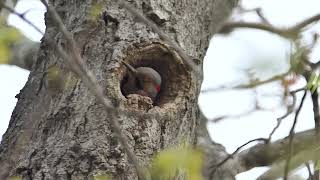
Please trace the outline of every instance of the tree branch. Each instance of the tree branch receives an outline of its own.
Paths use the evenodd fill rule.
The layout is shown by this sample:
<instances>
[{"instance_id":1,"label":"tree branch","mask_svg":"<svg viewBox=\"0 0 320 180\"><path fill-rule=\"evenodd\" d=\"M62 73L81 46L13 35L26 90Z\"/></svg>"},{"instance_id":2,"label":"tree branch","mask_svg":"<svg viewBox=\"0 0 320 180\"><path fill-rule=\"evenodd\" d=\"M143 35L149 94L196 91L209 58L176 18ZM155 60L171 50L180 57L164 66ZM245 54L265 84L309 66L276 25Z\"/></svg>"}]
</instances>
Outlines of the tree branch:
<instances>
[{"instance_id":1,"label":"tree branch","mask_svg":"<svg viewBox=\"0 0 320 180\"><path fill-rule=\"evenodd\" d=\"M259 141L263 141L266 144L268 141L268 139L262 138L256 138L258 139L254 139L247 142L240 146L231 154L230 154L224 159L220 162L216 164L213 164L213 166L211 168L213 172L210 174L214 174L216 170L230 159L234 157L242 148L253 142Z\"/></svg>"},{"instance_id":2,"label":"tree branch","mask_svg":"<svg viewBox=\"0 0 320 180\"><path fill-rule=\"evenodd\" d=\"M32 22L25 18L25 14L21 14L17 12L12 8L8 6L2 2L0 2L0 7L7 9L8 11L17 16L23 20L29 25L33 27L33 28L41 34L42 34L43 36L44 32L34 24Z\"/></svg>"},{"instance_id":3,"label":"tree branch","mask_svg":"<svg viewBox=\"0 0 320 180\"><path fill-rule=\"evenodd\" d=\"M320 20L320 14L317 14L298 23L294 26L290 28L290 31L300 31L304 28L310 24Z\"/></svg>"},{"instance_id":4,"label":"tree branch","mask_svg":"<svg viewBox=\"0 0 320 180\"><path fill-rule=\"evenodd\" d=\"M316 88L313 93L310 90L312 103L313 105L313 109L314 121L315 125L316 133L319 134L320 126L320 120L319 101L318 92L318 88ZM314 178L314 180L318 179L319 180L319 170L315 168L314 169L314 174L310 176ZM310 73L307 73L305 76L306 81L308 81L310 78ZM318 159L314 159L314 161L313 161L315 165L319 163L319 161ZM310 172L309 173L310 175Z\"/></svg>"},{"instance_id":5,"label":"tree branch","mask_svg":"<svg viewBox=\"0 0 320 180\"><path fill-rule=\"evenodd\" d=\"M268 24L257 23L239 22L229 22L227 23L221 28L220 33L228 33L232 31L237 28L248 28L262 30L279 35L279 36L290 39L296 39L298 36L300 32L304 28L310 24L320 20L320 14L316 15L304 20L289 28L279 28L272 26Z\"/></svg>"},{"instance_id":6,"label":"tree branch","mask_svg":"<svg viewBox=\"0 0 320 180\"><path fill-rule=\"evenodd\" d=\"M268 166L274 163L275 161L284 157L287 155L287 151L290 145L289 144L290 138L286 136L286 138L278 140L272 143L265 144L261 143L241 152L236 156L243 165L243 170L246 171L251 169L255 167ZM303 151L303 150L320 146L319 138L320 136L316 134L316 130L314 129L303 131L304 132L295 133L292 142L293 149L292 150L293 154Z\"/></svg>"},{"instance_id":7,"label":"tree branch","mask_svg":"<svg viewBox=\"0 0 320 180\"><path fill-rule=\"evenodd\" d=\"M306 162L305 165L308 171L309 176L308 179L311 180L312 180L313 175L312 172L309 162Z\"/></svg>"},{"instance_id":8,"label":"tree branch","mask_svg":"<svg viewBox=\"0 0 320 180\"><path fill-rule=\"evenodd\" d=\"M232 31L237 28L246 28L262 30L270 32L276 34L280 36L282 36L286 37L287 30L282 29L278 28L268 25L260 23L241 22L240 22L229 22L225 24L224 25L220 30L219 33L228 33Z\"/></svg>"},{"instance_id":9,"label":"tree branch","mask_svg":"<svg viewBox=\"0 0 320 180\"><path fill-rule=\"evenodd\" d=\"M319 112L320 114L319 107L318 93L318 89L317 89L311 94L312 104L313 102L313 107L314 121L316 130L319 131L320 125L320 116Z\"/></svg>"},{"instance_id":10,"label":"tree branch","mask_svg":"<svg viewBox=\"0 0 320 180\"><path fill-rule=\"evenodd\" d=\"M260 18L264 25L265 24L271 25L271 24L264 15L261 8L259 7L260 8L246 9L240 5L238 6L240 7L238 7L241 13L254 12L256 13L259 18Z\"/></svg>"},{"instance_id":11,"label":"tree branch","mask_svg":"<svg viewBox=\"0 0 320 180\"><path fill-rule=\"evenodd\" d=\"M289 75L290 72L289 71L282 74L279 74L265 80L257 80L247 84L239 85L232 87L227 87L209 88L201 91L201 93L207 93L211 92L224 90L229 89L235 89L233 90L240 89L248 89L252 88L265 84L273 82L279 80L283 79L285 76Z\"/></svg>"},{"instance_id":12,"label":"tree branch","mask_svg":"<svg viewBox=\"0 0 320 180\"><path fill-rule=\"evenodd\" d=\"M296 111L294 121L292 126L290 130L289 139L289 148L288 153L289 151L286 161L286 163L284 171L284 180L287 180L288 178L288 174L290 169L289 168L291 158L293 154L293 141L295 128L298 118L299 115L301 110L306 97L307 91L305 91L301 100L301 102L297 110Z\"/></svg>"},{"instance_id":13,"label":"tree branch","mask_svg":"<svg viewBox=\"0 0 320 180\"><path fill-rule=\"evenodd\" d=\"M4 17L2 18L7 19L10 13L10 11L6 9L1 5L0 6L0 17ZM5 4L7 7L14 8L15 4L16 4L17 0L1 0L0 4L1 2L1 4Z\"/></svg>"},{"instance_id":14,"label":"tree branch","mask_svg":"<svg viewBox=\"0 0 320 180\"><path fill-rule=\"evenodd\" d=\"M40 45L40 43L32 41L26 37L21 33L20 34L21 38L20 38L10 46L10 51L9 64L18 66L19 67L27 70L31 70L33 65L36 61L37 52L38 52ZM7 5L2 2L0 2L0 7L15 15L16 15L41 34L43 35L43 33L40 29L25 17L25 14L21 14L17 12L11 7Z\"/></svg>"},{"instance_id":15,"label":"tree branch","mask_svg":"<svg viewBox=\"0 0 320 180\"><path fill-rule=\"evenodd\" d=\"M202 170L203 176L204 178L209 180L209 177L213 177L210 179L235 179L234 177L241 168L241 164L239 164L237 160L230 159L229 161L225 163L217 169L216 170L214 174L213 175L212 169L212 165L218 164L220 162L228 156L228 154L225 149L222 145L214 142L211 139L207 129L207 124L208 120L200 111L199 125L197 128L196 134L197 140L197 148L199 148L203 153L204 154L203 159L203 166Z\"/></svg>"},{"instance_id":16,"label":"tree branch","mask_svg":"<svg viewBox=\"0 0 320 180\"><path fill-rule=\"evenodd\" d=\"M275 132L279 127L280 126L283 119L284 119L291 114L294 110L294 109L296 102L296 97L295 93L299 91L293 91L295 92L290 92L291 97L292 95L293 100L292 104L287 107L287 112L282 116L278 118L277 119L277 123L275 127L273 129L269 135L269 138L268 139L270 143L272 137Z\"/></svg>"}]
</instances>

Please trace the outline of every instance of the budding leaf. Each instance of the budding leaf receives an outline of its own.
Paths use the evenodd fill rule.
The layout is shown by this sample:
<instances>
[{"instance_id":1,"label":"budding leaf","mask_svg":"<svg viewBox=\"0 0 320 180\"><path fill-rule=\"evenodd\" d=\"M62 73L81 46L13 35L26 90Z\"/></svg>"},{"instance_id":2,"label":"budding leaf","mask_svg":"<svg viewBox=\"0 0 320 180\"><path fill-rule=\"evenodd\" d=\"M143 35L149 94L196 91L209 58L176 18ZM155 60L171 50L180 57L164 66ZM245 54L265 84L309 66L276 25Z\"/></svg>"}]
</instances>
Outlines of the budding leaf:
<instances>
[{"instance_id":1,"label":"budding leaf","mask_svg":"<svg viewBox=\"0 0 320 180\"><path fill-rule=\"evenodd\" d=\"M188 180L201 180L202 178L201 172L202 164L202 153L198 150L193 149L190 147L179 147L177 148L173 148L165 150L161 152L154 158L151 171L151 176L155 179L170 179L174 177L177 173L181 171L186 174Z\"/></svg>"},{"instance_id":2,"label":"budding leaf","mask_svg":"<svg viewBox=\"0 0 320 180\"><path fill-rule=\"evenodd\" d=\"M0 35L1 33L0 40L0 64L9 64L10 53L12 44L13 44L18 40L21 38L21 34L16 28L7 26L1 23L0 24Z\"/></svg>"},{"instance_id":3,"label":"budding leaf","mask_svg":"<svg viewBox=\"0 0 320 180\"><path fill-rule=\"evenodd\" d=\"M312 92L313 94L320 85L320 78L319 74L317 74L313 72L310 76L307 83L307 89L310 90L311 94Z\"/></svg>"}]
</instances>

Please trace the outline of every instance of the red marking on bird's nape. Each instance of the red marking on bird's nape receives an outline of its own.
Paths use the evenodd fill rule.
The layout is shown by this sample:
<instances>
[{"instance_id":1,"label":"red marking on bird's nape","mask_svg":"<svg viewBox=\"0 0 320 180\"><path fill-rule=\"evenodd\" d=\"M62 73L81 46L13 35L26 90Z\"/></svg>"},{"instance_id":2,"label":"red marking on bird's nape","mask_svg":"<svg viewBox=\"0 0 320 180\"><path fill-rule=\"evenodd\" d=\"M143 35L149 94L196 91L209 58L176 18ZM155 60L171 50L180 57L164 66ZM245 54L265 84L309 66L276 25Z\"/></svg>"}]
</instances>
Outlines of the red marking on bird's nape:
<instances>
[{"instance_id":1,"label":"red marking on bird's nape","mask_svg":"<svg viewBox=\"0 0 320 180\"><path fill-rule=\"evenodd\" d=\"M156 89L158 93L160 90L160 85L156 85Z\"/></svg>"}]
</instances>

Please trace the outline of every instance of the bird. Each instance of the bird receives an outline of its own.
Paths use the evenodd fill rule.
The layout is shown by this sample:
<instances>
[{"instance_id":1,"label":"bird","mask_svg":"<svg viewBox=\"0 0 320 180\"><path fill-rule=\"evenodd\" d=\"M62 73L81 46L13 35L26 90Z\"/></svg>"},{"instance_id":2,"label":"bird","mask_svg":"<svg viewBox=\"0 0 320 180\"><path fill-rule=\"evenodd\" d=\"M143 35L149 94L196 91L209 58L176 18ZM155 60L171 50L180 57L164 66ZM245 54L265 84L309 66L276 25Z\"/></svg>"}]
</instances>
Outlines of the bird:
<instances>
[{"instance_id":1,"label":"bird","mask_svg":"<svg viewBox=\"0 0 320 180\"><path fill-rule=\"evenodd\" d=\"M141 67L135 68L129 64L124 61L120 61L128 68L129 71L128 78L124 85L123 86L122 90L123 90L125 96L129 95L130 94L138 94L142 96L146 96L150 98L154 102L156 99L161 89L161 85L162 81L160 74L157 71L150 67Z\"/></svg>"}]
</instances>

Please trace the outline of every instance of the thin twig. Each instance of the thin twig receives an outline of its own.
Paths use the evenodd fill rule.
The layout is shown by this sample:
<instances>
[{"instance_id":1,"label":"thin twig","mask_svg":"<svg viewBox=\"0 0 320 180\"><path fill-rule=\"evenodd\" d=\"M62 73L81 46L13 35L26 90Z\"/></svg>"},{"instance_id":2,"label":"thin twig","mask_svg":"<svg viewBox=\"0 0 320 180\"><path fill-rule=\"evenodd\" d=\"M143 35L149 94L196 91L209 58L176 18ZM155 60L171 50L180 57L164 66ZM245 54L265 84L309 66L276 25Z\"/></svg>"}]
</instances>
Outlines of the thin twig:
<instances>
[{"instance_id":1,"label":"thin twig","mask_svg":"<svg viewBox=\"0 0 320 180\"><path fill-rule=\"evenodd\" d=\"M261 19L263 23L270 25L272 24L267 20L267 19L262 12L262 9L261 8L257 8L256 13Z\"/></svg>"},{"instance_id":2,"label":"thin twig","mask_svg":"<svg viewBox=\"0 0 320 180\"><path fill-rule=\"evenodd\" d=\"M81 57L75 42L71 33L68 32L62 21L60 17L57 13L54 8L50 7L45 0L40 0L46 7L51 16L52 19L56 22L59 29L67 41L72 53L69 57L62 49L59 45L58 51L61 56L72 65L74 65L76 70L79 71L78 73L84 82L91 91L97 98L98 101L104 106L106 111L113 114L111 110L115 110L108 99L104 97L103 91L101 87L97 82L96 78L94 77L92 72L87 69ZM112 127L114 128L115 135L117 136L129 160L134 166L137 172L139 179L145 179L144 172L141 168L137 158L131 150L130 146L128 145L128 141L126 137L122 132L119 122L114 118L110 118Z\"/></svg>"},{"instance_id":3,"label":"thin twig","mask_svg":"<svg viewBox=\"0 0 320 180\"><path fill-rule=\"evenodd\" d=\"M236 28L249 28L262 30L270 32L278 35L282 37L291 39L297 37L300 31L304 30L302 29L304 28L310 24L320 20L320 14L317 14L305 20L304 20L289 28L278 28L273 26L260 23L237 22L231 22L227 23L221 28L220 32L223 33L229 32Z\"/></svg>"},{"instance_id":4,"label":"thin twig","mask_svg":"<svg viewBox=\"0 0 320 180\"><path fill-rule=\"evenodd\" d=\"M319 170L314 170L313 177L312 175L313 179L311 180L319 180L320 178L320 174ZM315 162L314 160L314 164L315 164L319 163L317 159ZM314 169L315 169L315 168L314 167Z\"/></svg>"},{"instance_id":5,"label":"thin twig","mask_svg":"<svg viewBox=\"0 0 320 180\"><path fill-rule=\"evenodd\" d=\"M160 38L167 42L182 58L182 59L195 73L197 75L201 77L202 77L202 73L201 70L192 60L176 43L171 40L169 36L167 36L162 30L161 31L157 25L144 16L134 8L126 2L122 0L118 0L118 2L120 6L125 8L129 11L136 17L141 21L147 25L155 32L160 36Z\"/></svg>"},{"instance_id":6,"label":"thin twig","mask_svg":"<svg viewBox=\"0 0 320 180\"><path fill-rule=\"evenodd\" d=\"M282 36L286 37L287 30L278 28L265 24L259 23L241 22L229 22L225 24L224 25L220 30L220 33L227 33L233 30L233 29L240 28L246 28L262 30L266 31Z\"/></svg>"},{"instance_id":7,"label":"thin twig","mask_svg":"<svg viewBox=\"0 0 320 180\"><path fill-rule=\"evenodd\" d=\"M320 111L319 105L319 101L318 96L319 98L318 88L313 89L315 90L309 90L309 91L311 94L311 98L313 106L313 111L315 127L317 133L319 132L320 124L320 114L318 113L320 113L319 109ZM304 77L307 82L310 81L310 77L312 72L310 72L306 71L308 72L304 73Z\"/></svg>"},{"instance_id":8,"label":"thin twig","mask_svg":"<svg viewBox=\"0 0 320 180\"><path fill-rule=\"evenodd\" d=\"M261 20L264 24L271 25L271 24L267 19L262 12L262 9L260 8L249 9L245 9L244 7L239 6L241 12L246 12L244 13L250 12L254 12L256 13L258 17L260 17Z\"/></svg>"},{"instance_id":9,"label":"thin twig","mask_svg":"<svg viewBox=\"0 0 320 180\"><path fill-rule=\"evenodd\" d=\"M288 178L289 168L290 162L293 152L293 146L294 130L297 123L298 117L301 110L306 97L307 91L305 91L301 100L301 102L298 108L295 113L295 116L293 124L290 130L289 137L289 149L288 158L287 156L284 172L284 180L287 180Z\"/></svg>"},{"instance_id":10,"label":"thin twig","mask_svg":"<svg viewBox=\"0 0 320 180\"><path fill-rule=\"evenodd\" d=\"M270 83L274 81L280 80L282 79L290 73L291 72L287 72L282 74L276 75L268 79L259 81L261 80L254 81L248 84L239 85L232 87L226 87L210 88L203 90L201 90L201 93L207 93L211 92L224 90L229 89L248 89L252 88L265 84Z\"/></svg>"},{"instance_id":11,"label":"thin twig","mask_svg":"<svg viewBox=\"0 0 320 180\"><path fill-rule=\"evenodd\" d=\"M17 16L27 23L27 24L31 26L38 32L42 35L45 33L43 31L34 24L32 22L25 18L25 14L21 14L17 12L12 8L6 5L2 2L0 2L0 7L2 7L6 9L12 13L13 14Z\"/></svg>"},{"instance_id":12,"label":"thin twig","mask_svg":"<svg viewBox=\"0 0 320 180\"><path fill-rule=\"evenodd\" d=\"M302 29L310 24L320 20L320 14L316 14L318 15L315 15L298 23L294 26L291 29L290 27L291 31L301 31Z\"/></svg>"},{"instance_id":13,"label":"thin twig","mask_svg":"<svg viewBox=\"0 0 320 180\"><path fill-rule=\"evenodd\" d=\"M320 126L320 116L319 105L318 92L318 88L316 88L314 92L312 92L310 91L311 94L311 98L313 106L313 111L314 119L316 134L319 134ZM319 170L316 170L315 168L313 175L314 173L313 180L319 179ZM305 77L307 81L310 78L308 73ZM319 160L314 160L314 164L315 164L319 163L317 161Z\"/></svg>"},{"instance_id":14,"label":"thin twig","mask_svg":"<svg viewBox=\"0 0 320 180\"><path fill-rule=\"evenodd\" d=\"M290 92L292 94L294 94L301 91L304 91L308 88L306 87L301 87L303 88L299 88Z\"/></svg>"},{"instance_id":15,"label":"thin twig","mask_svg":"<svg viewBox=\"0 0 320 180\"><path fill-rule=\"evenodd\" d=\"M264 138L256 138L258 139L254 139L247 142L237 148L233 153L228 155L227 157L220 162L211 166L210 169L212 169L211 177L212 175L213 177L213 175L217 169L225 163L230 159L234 157L234 155L238 153L242 148L253 142L257 141L261 141L265 143L265 144L268 143L268 139Z\"/></svg>"},{"instance_id":16,"label":"thin twig","mask_svg":"<svg viewBox=\"0 0 320 180\"><path fill-rule=\"evenodd\" d=\"M283 119L284 119L291 114L294 110L294 109L296 102L296 95L295 95L296 93L301 91L306 90L305 86L304 88L300 88L296 90L290 92L290 94L292 98L292 104L289 105L287 109L287 112L282 116L278 118L277 119L277 123L275 127L273 129L269 135L268 139L270 143L272 137L275 132L279 127L280 126Z\"/></svg>"},{"instance_id":17,"label":"thin twig","mask_svg":"<svg viewBox=\"0 0 320 180\"><path fill-rule=\"evenodd\" d=\"M277 119L277 123L275 127L273 129L269 135L268 140L270 142L273 135L274 134L281 124L282 120L284 119L288 116L294 111L294 107L296 102L296 96L293 94L292 96L293 100L292 104L288 106L287 111L284 115L278 118Z\"/></svg>"},{"instance_id":18,"label":"thin twig","mask_svg":"<svg viewBox=\"0 0 320 180\"><path fill-rule=\"evenodd\" d=\"M320 126L320 116L319 105L318 94L317 89L312 93L311 97L313 105L313 111L314 117L315 127L318 133Z\"/></svg>"},{"instance_id":19,"label":"thin twig","mask_svg":"<svg viewBox=\"0 0 320 180\"><path fill-rule=\"evenodd\" d=\"M313 70L317 69L320 65L320 59L318 62L311 64L313 66L311 66Z\"/></svg>"},{"instance_id":20,"label":"thin twig","mask_svg":"<svg viewBox=\"0 0 320 180\"><path fill-rule=\"evenodd\" d=\"M252 113L256 111L258 109L254 108L250 110L239 114L233 115L226 115L220 116L210 119L208 119L208 122L213 123L217 123L224 119L231 119L240 118L244 116L247 116Z\"/></svg>"},{"instance_id":21,"label":"thin twig","mask_svg":"<svg viewBox=\"0 0 320 180\"><path fill-rule=\"evenodd\" d=\"M309 176L308 179L309 180L314 180L312 178L313 176L311 168L309 162L306 162L305 165L308 171Z\"/></svg>"}]
</instances>

